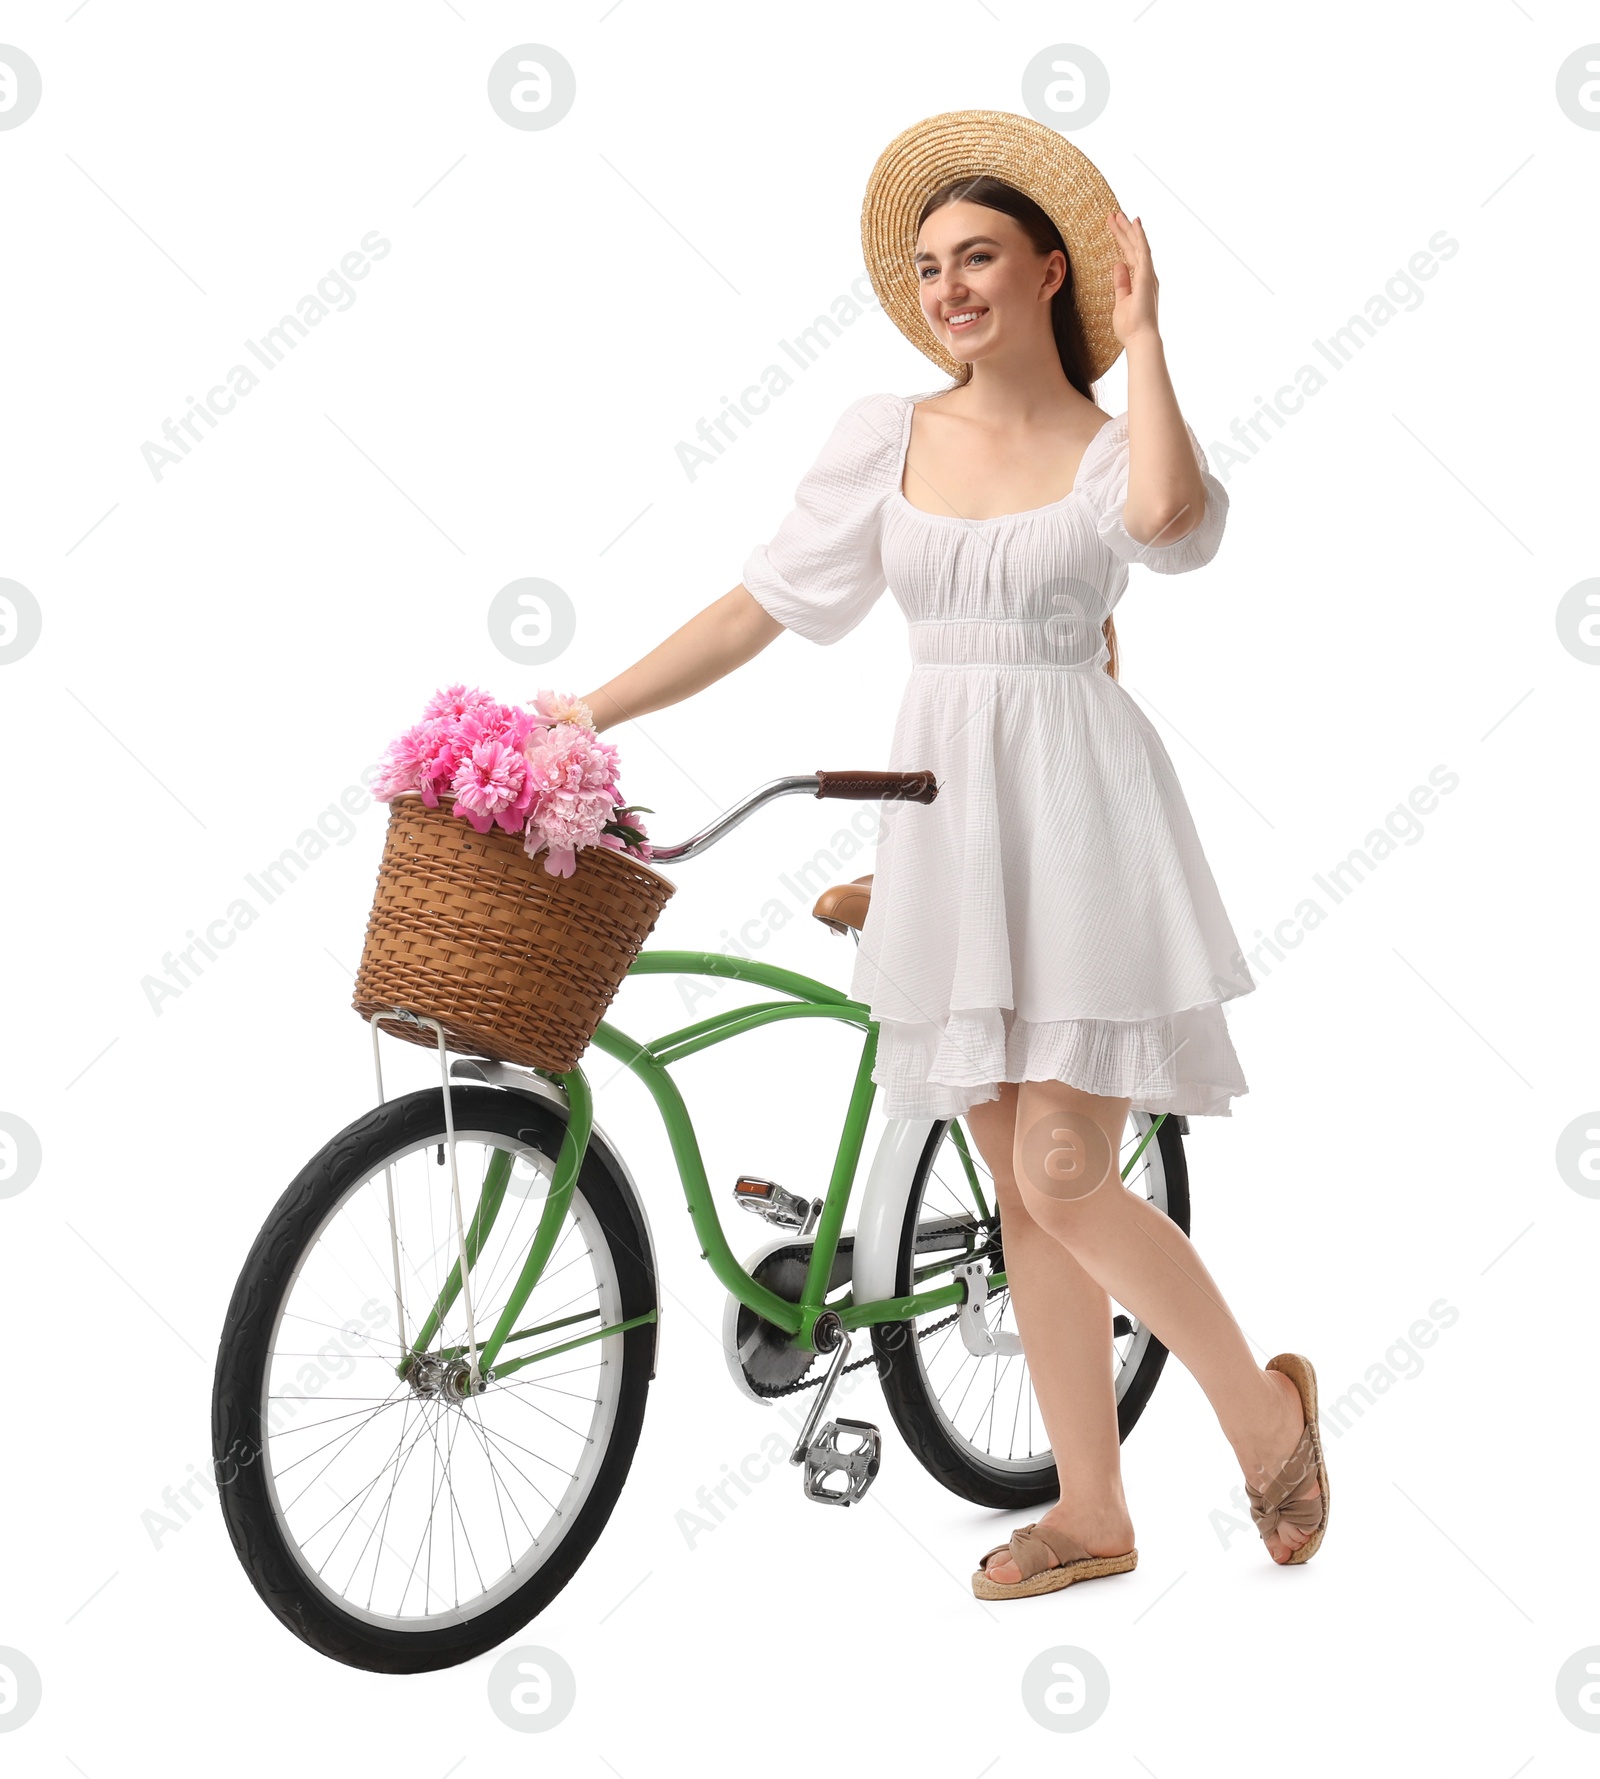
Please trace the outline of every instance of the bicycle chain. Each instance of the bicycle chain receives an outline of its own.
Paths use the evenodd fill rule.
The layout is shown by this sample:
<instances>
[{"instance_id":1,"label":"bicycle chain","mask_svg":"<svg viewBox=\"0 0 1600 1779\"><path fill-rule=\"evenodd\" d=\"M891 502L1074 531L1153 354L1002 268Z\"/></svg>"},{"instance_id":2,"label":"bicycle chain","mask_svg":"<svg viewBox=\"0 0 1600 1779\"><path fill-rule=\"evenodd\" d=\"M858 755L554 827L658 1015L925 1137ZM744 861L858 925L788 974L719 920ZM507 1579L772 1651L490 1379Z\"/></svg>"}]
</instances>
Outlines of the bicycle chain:
<instances>
[{"instance_id":1,"label":"bicycle chain","mask_svg":"<svg viewBox=\"0 0 1600 1779\"><path fill-rule=\"evenodd\" d=\"M824 1372L815 1377L803 1378L792 1384L761 1391L764 1397L775 1399L809 1388L817 1388L826 1376ZM948 1316L916 1334L919 1341L956 1321L960 1313L959 1309ZM840 1376L874 1362L876 1354L870 1353L862 1359L845 1365L841 1371Z\"/></svg>"}]
</instances>

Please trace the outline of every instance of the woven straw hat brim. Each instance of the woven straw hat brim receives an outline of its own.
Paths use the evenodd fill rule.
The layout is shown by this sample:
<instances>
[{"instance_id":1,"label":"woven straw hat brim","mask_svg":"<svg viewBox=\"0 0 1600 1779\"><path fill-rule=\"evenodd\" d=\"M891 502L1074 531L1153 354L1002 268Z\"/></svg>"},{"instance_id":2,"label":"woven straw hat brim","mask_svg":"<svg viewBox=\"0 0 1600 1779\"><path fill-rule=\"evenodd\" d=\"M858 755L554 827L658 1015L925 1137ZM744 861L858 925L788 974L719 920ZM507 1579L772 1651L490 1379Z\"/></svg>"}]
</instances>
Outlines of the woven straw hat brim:
<instances>
[{"instance_id":1,"label":"woven straw hat brim","mask_svg":"<svg viewBox=\"0 0 1600 1779\"><path fill-rule=\"evenodd\" d=\"M1077 146L1052 128L1028 116L992 110L962 110L933 115L903 130L882 152L869 177L860 220L865 261L877 298L896 325L924 354L952 376L961 376L960 364L932 332L922 312L914 265L918 214L927 197L952 179L985 175L998 177L1033 198L1056 223L1070 257L1077 304L1090 360L1090 380L1098 380L1122 352L1111 327L1113 267L1122 257L1106 217L1118 204L1103 175Z\"/></svg>"}]
</instances>

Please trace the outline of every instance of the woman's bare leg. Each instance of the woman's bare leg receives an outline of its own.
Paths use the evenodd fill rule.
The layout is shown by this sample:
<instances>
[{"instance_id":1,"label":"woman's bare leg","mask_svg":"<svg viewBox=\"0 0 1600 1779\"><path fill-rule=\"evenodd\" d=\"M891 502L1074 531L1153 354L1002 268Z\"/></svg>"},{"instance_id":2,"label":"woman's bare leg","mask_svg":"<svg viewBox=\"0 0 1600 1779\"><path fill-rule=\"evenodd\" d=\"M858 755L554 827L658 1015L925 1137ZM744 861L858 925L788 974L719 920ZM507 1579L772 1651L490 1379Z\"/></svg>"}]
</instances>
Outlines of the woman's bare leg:
<instances>
[{"instance_id":1,"label":"woman's bare leg","mask_svg":"<svg viewBox=\"0 0 1600 1779\"><path fill-rule=\"evenodd\" d=\"M1262 1370L1197 1251L1176 1224L1120 1182L1120 1145L1130 1101L1087 1094L1060 1082L1024 1082L1017 1087L1012 1175L1022 1203L1033 1220L1066 1248L1081 1269L1153 1332L1194 1376L1211 1403L1249 1484L1261 1488L1291 1455L1305 1424L1298 1393L1289 1378ZM1310 1534L1284 1524L1268 1547L1275 1561L1283 1562ZM1298 1494L1310 1496L1318 1487L1313 1478ZM1042 1362L1052 1376L1055 1360L1046 1352ZM1102 1346L1101 1361L1109 1373L1109 1355ZM1030 1371L1039 1383L1030 1346Z\"/></svg>"},{"instance_id":2,"label":"woman's bare leg","mask_svg":"<svg viewBox=\"0 0 1600 1779\"><path fill-rule=\"evenodd\" d=\"M1061 1500L1040 1521L1061 1529L1094 1555L1118 1555L1132 1548L1135 1535L1123 1492L1112 1362L1112 1315L1108 1294L1025 1206L1013 1170L1017 1085L1006 1083L997 1100L974 1105L964 1119L991 1174L1001 1218L1006 1277L1034 1391L1057 1464ZM998 1583L1016 1582L1021 1576L1008 1559L988 1571Z\"/></svg>"}]
</instances>

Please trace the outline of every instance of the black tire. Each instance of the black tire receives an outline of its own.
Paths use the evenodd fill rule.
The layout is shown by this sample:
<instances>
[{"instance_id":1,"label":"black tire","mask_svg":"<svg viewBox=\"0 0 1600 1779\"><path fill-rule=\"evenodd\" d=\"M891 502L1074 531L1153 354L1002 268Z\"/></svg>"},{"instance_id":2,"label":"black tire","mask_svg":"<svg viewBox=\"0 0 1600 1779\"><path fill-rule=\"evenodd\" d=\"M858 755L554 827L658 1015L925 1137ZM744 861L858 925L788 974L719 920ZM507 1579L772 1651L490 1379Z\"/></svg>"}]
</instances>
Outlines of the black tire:
<instances>
[{"instance_id":1,"label":"black tire","mask_svg":"<svg viewBox=\"0 0 1600 1779\"><path fill-rule=\"evenodd\" d=\"M956 1434L937 1402L923 1363L922 1344L933 1327L943 1327L951 1312L944 1313L912 1339L910 1322L877 1324L872 1331L876 1363L886 1402L898 1429L923 1467L950 1492L981 1505L1012 1510L1055 1501L1059 1495L1057 1469L1047 1449L1024 1467L991 1463ZM924 1199L954 1121L942 1120L931 1127L908 1199L897 1267L896 1295L908 1295L913 1289L917 1230ZM1125 1440L1147 1404L1167 1358L1167 1349L1146 1329L1138 1329L1133 1346L1138 1353L1129 1375L1119 1385L1118 1416L1120 1438ZM1190 1202L1182 1136L1175 1117L1165 1119L1151 1147L1159 1152L1161 1207L1187 1235L1190 1222ZM974 1216L974 1237L978 1253L999 1234L997 1212L984 1225Z\"/></svg>"},{"instance_id":2,"label":"black tire","mask_svg":"<svg viewBox=\"0 0 1600 1779\"><path fill-rule=\"evenodd\" d=\"M492 1605L443 1628L404 1633L344 1612L306 1577L273 1511L262 1453L262 1406L274 1328L301 1259L336 1206L387 1159L419 1143L444 1142L443 1093L436 1088L395 1099L351 1123L308 1163L278 1200L244 1263L231 1300L218 1350L212 1409L213 1457L223 1515L238 1557L257 1592L283 1624L318 1652L352 1666L387 1674L431 1671L468 1661L501 1643L543 1610L570 1580L594 1544L616 1503L640 1435L655 1353L656 1323L644 1323L622 1334L621 1371L608 1443L580 1507L532 1578ZM591 1137L575 1190L602 1231L627 1319L658 1305L650 1243L641 1208L609 1149L597 1133ZM537 1150L554 1163L567 1117L557 1104L518 1092L475 1085L451 1088L455 1129L490 1133Z\"/></svg>"}]
</instances>

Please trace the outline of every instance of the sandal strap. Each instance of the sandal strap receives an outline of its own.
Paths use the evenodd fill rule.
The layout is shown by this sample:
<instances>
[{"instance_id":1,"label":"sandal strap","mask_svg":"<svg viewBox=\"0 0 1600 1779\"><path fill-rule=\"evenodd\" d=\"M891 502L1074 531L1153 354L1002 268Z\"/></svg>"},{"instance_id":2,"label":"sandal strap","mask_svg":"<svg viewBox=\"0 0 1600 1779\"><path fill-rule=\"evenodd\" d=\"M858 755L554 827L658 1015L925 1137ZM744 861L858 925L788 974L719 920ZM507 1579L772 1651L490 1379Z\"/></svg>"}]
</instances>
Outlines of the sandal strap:
<instances>
[{"instance_id":1,"label":"sandal strap","mask_svg":"<svg viewBox=\"0 0 1600 1779\"><path fill-rule=\"evenodd\" d=\"M1026 1580L1046 1569L1086 1558L1090 1555L1080 1544L1058 1529L1032 1522L1014 1530L1007 1543L995 1546L980 1558L979 1569L986 1569L1000 1557L1008 1555L1019 1570L1022 1580Z\"/></svg>"},{"instance_id":2,"label":"sandal strap","mask_svg":"<svg viewBox=\"0 0 1600 1779\"><path fill-rule=\"evenodd\" d=\"M1324 1505L1321 1492L1298 1499L1292 1498L1307 1480L1317 1477L1318 1463L1312 1429L1308 1422L1293 1453L1261 1490L1246 1483L1246 1491L1251 1517L1264 1540L1277 1531L1279 1524L1285 1523L1307 1532L1314 1531L1321 1522Z\"/></svg>"}]
</instances>

